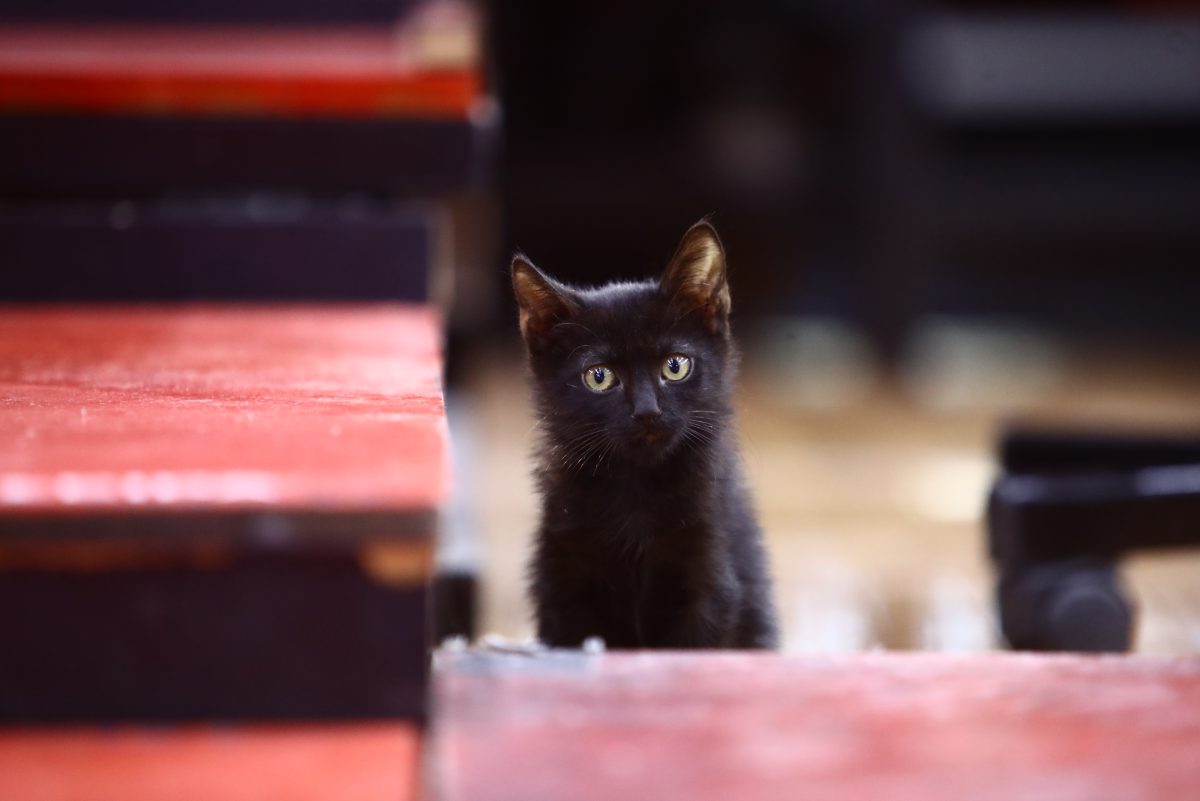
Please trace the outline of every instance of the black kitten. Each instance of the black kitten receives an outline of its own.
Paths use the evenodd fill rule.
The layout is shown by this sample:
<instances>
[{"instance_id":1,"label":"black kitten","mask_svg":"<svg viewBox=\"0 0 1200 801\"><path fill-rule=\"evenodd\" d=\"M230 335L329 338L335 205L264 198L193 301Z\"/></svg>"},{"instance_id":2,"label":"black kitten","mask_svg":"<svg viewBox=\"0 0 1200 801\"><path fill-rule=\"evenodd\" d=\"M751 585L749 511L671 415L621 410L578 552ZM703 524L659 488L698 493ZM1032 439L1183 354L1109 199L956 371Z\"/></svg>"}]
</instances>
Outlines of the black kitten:
<instances>
[{"instance_id":1,"label":"black kitten","mask_svg":"<svg viewBox=\"0 0 1200 801\"><path fill-rule=\"evenodd\" d=\"M541 524L531 565L531 596L535 605L539 640L554 646L577 646L590 635L602 636L609 647L773 647L777 641L776 622L760 532L743 481L733 426L732 397L737 358L729 329L730 300L723 248L712 226L703 221L688 230L660 281L612 284L596 289L573 289L552 280L520 255L512 263L512 278L533 376L534 397L544 437L537 470L542 499Z\"/></svg>"}]
</instances>

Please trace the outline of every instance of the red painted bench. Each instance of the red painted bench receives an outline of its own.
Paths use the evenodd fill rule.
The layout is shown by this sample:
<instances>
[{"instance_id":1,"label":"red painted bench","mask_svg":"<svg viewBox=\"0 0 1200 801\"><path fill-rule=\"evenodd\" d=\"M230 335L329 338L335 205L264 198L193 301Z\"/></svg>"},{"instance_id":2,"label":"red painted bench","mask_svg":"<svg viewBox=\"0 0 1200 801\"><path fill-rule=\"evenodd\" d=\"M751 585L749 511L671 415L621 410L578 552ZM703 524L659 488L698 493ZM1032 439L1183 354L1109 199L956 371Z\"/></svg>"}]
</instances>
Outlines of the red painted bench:
<instances>
[{"instance_id":1,"label":"red painted bench","mask_svg":"<svg viewBox=\"0 0 1200 801\"><path fill-rule=\"evenodd\" d=\"M260 726L243 728L191 727L157 730L124 727L112 730L68 729L0 730L0 797L23 801L227 801L234 798L258 801L408 801L418 797L419 739L416 729L408 723L346 725Z\"/></svg>"},{"instance_id":2,"label":"red painted bench","mask_svg":"<svg viewBox=\"0 0 1200 801\"><path fill-rule=\"evenodd\" d=\"M0 24L0 149L22 156L0 162L0 186L19 197L112 198L215 196L226 198L262 191L330 197L364 193L429 198L474 185L483 177L485 143L497 118L485 87L481 54L482 24L474 5L451 0L404 3L405 15L392 25L362 26L59 24Z\"/></svg>"},{"instance_id":3,"label":"red painted bench","mask_svg":"<svg viewBox=\"0 0 1200 801\"><path fill-rule=\"evenodd\" d=\"M176 26L27 24L0 26L0 110L157 114L373 117L388 116L466 119L484 97L478 57L478 21L469 6L434 2L393 27Z\"/></svg>"},{"instance_id":4,"label":"red painted bench","mask_svg":"<svg viewBox=\"0 0 1200 801\"><path fill-rule=\"evenodd\" d=\"M441 397L439 322L425 307L382 306L12 307L0 309L0 651L0 721L246 719L399 716L421 721L426 713L426 622L435 515L447 485L445 422Z\"/></svg>"},{"instance_id":5,"label":"red painted bench","mask_svg":"<svg viewBox=\"0 0 1200 801\"><path fill-rule=\"evenodd\" d=\"M1012 655L958 656L907 654L807 657L764 654L554 653L536 657L471 652L445 656L438 678L439 725L435 735L434 763L446 801L525 801L529 799L699 801L706 799L885 801L1177 799L1200 799L1200 658L1090 657Z\"/></svg>"}]
</instances>

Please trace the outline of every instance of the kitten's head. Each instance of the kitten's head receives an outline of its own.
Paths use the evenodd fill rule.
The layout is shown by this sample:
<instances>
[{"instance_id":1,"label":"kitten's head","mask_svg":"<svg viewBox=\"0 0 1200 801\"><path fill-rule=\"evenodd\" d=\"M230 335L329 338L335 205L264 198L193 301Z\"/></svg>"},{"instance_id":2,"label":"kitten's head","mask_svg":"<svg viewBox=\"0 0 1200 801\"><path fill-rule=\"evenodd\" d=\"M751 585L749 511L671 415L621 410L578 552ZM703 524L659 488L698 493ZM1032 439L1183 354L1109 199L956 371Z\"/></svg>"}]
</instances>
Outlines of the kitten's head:
<instances>
[{"instance_id":1,"label":"kitten's head","mask_svg":"<svg viewBox=\"0 0 1200 801\"><path fill-rule=\"evenodd\" d=\"M520 314L520 327L530 355L536 404L550 445L564 467L574 469L618 462L653 464L688 448L703 451L721 434L728 421L736 358L729 332L730 301L724 251L714 228L703 220L688 230L660 279L631 283L615 283L592 289L570 288L552 279L523 256L513 258L512 279Z\"/></svg>"}]
</instances>

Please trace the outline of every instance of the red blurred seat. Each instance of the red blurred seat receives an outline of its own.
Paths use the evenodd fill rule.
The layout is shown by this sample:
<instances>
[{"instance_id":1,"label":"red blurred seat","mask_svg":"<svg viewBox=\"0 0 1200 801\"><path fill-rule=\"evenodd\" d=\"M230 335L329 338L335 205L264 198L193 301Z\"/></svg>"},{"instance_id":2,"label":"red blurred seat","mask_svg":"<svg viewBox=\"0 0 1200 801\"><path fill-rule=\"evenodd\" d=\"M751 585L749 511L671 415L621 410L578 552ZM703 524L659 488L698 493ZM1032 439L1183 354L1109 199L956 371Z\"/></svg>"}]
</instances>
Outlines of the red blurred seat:
<instances>
[{"instance_id":1,"label":"red blurred seat","mask_svg":"<svg viewBox=\"0 0 1200 801\"><path fill-rule=\"evenodd\" d=\"M1055 657L1000 654L973 656L898 654L819 656L731 653L616 653L598 656L560 652L541 655L469 653L453 656L439 679L439 716L433 761L446 801L523 801L530 799L698 801L721 799L848 801L992 801L1039 798L1078 801L1106 798L1185 799L1200 794L1200 766L1195 753L1200 737L1200 660L1133 657Z\"/></svg>"},{"instance_id":2,"label":"red blurred seat","mask_svg":"<svg viewBox=\"0 0 1200 801\"><path fill-rule=\"evenodd\" d=\"M416 306L7 307L0 314L0 449L0 665L0 719L53 721L392 717L425 718L427 676L427 598L436 512L447 481L438 320L430 310Z\"/></svg>"}]
</instances>

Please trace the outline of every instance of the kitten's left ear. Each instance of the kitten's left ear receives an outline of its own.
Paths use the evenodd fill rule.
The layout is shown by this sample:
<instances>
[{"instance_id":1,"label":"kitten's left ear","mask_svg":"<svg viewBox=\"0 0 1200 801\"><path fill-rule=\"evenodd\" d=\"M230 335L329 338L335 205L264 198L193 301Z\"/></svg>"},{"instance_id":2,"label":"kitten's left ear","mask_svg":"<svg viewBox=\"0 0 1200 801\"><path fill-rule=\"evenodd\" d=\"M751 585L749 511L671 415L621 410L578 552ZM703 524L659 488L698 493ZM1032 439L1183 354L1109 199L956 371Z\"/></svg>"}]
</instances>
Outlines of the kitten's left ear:
<instances>
[{"instance_id":1,"label":"kitten's left ear","mask_svg":"<svg viewBox=\"0 0 1200 801\"><path fill-rule=\"evenodd\" d=\"M726 275L726 261L723 247L713 226L706 220L700 220L685 233L660 282L661 287L681 314L698 313L708 330L715 334L727 333L731 301Z\"/></svg>"}]
</instances>

